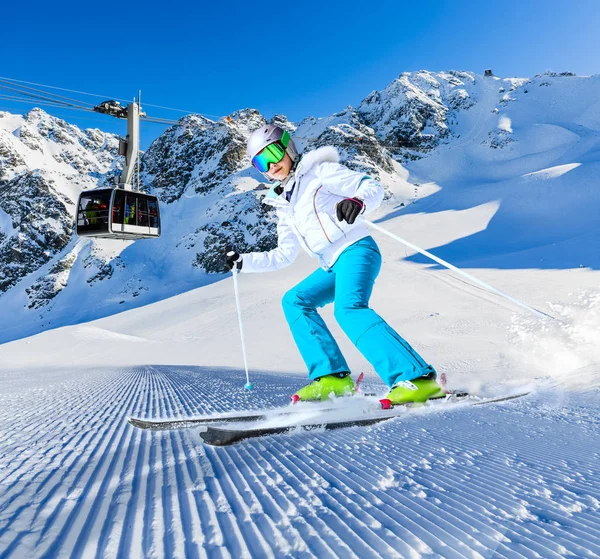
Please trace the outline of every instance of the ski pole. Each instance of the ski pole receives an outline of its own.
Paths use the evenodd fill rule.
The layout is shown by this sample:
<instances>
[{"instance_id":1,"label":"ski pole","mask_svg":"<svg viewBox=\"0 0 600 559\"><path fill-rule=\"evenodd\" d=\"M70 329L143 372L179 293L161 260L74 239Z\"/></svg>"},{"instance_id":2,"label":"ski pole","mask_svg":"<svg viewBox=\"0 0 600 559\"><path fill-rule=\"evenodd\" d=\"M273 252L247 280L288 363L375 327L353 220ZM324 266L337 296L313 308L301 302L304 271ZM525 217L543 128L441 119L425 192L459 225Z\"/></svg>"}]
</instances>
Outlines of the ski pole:
<instances>
[{"instance_id":1,"label":"ski pole","mask_svg":"<svg viewBox=\"0 0 600 559\"><path fill-rule=\"evenodd\" d=\"M365 219L366 224L388 236L395 240L433 260L439 264L461 275L470 281L484 288L489 291L502 297L531 312L539 317L545 317L557 320L556 318L542 311L530 306L523 302L499 290L471 275L461 270L455 266L437 257L431 253L390 232L376 224Z\"/></svg>"},{"instance_id":2,"label":"ski pole","mask_svg":"<svg viewBox=\"0 0 600 559\"><path fill-rule=\"evenodd\" d=\"M249 375L244 335L239 294L237 279L238 272L237 265L234 265L232 269L234 288L237 310L239 325L242 349L245 369L246 377L246 383L244 386L245 389L250 390L254 387L250 382ZM232 256L236 253L232 252L228 252L228 256Z\"/></svg>"}]
</instances>

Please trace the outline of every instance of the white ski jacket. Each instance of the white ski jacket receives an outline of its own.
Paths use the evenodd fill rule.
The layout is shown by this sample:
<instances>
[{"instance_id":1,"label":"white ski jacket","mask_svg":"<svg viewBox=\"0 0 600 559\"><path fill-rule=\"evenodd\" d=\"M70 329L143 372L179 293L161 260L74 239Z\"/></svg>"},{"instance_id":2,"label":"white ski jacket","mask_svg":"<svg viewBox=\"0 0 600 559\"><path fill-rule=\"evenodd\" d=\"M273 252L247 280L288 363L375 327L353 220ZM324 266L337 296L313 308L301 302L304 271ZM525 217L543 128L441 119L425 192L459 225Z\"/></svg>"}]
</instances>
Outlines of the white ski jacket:
<instances>
[{"instance_id":1,"label":"white ski jacket","mask_svg":"<svg viewBox=\"0 0 600 559\"><path fill-rule=\"evenodd\" d=\"M276 183L262 201L277 208L277 221L278 247L270 251L242 254L243 264L241 271L245 273L274 271L289 265L296 259L300 248L318 260L322 268L327 269L331 267L345 248L370 234L361 216L375 210L382 202L384 191L380 184L363 173L352 171L339 163L339 155L334 147L326 146L305 154L300 161L293 177L285 183L285 191L279 195L275 194ZM364 203L364 209L353 225L337 220L336 205L342 199L356 197Z\"/></svg>"}]
</instances>

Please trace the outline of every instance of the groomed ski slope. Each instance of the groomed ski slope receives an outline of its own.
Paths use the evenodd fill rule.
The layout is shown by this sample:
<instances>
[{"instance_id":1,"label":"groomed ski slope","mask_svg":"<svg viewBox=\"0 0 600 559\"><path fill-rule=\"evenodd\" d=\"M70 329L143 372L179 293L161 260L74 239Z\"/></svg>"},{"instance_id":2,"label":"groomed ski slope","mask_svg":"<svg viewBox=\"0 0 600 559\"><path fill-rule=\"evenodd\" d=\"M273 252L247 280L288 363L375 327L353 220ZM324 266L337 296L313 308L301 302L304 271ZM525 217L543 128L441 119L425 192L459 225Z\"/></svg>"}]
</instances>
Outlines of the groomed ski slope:
<instances>
[{"instance_id":1,"label":"groomed ski slope","mask_svg":"<svg viewBox=\"0 0 600 559\"><path fill-rule=\"evenodd\" d=\"M249 395L243 388L244 372L190 367L142 367L97 369L54 372L42 390L13 378L8 392L0 394L0 557L320 557L466 557L591 558L600 556L600 459L599 398L555 390L541 391L525 399L487 407L420 411L378 426L261 439L226 448L203 447L194 431L154 432L137 430L125 423L128 416L176 417L278 405L303 381L303 377L253 373L258 392ZM373 377L367 377L366 389L382 389Z\"/></svg>"}]
</instances>

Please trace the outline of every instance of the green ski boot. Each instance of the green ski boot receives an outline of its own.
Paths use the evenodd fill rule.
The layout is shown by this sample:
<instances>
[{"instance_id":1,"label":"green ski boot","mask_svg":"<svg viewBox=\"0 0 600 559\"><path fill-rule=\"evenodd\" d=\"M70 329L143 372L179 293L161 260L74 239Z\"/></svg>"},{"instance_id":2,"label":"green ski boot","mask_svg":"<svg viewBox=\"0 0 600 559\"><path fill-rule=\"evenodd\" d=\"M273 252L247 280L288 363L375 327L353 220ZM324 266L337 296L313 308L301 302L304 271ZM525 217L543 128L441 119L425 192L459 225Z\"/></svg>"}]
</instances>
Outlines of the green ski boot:
<instances>
[{"instance_id":1,"label":"green ski boot","mask_svg":"<svg viewBox=\"0 0 600 559\"><path fill-rule=\"evenodd\" d=\"M395 384L385 398L380 401L384 410L394 405L400 405L408 403L423 403L430 399L445 398L447 394L436 381L436 377L432 374L409 381L402 381Z\"/></svg>"},{"instance_id":2,"label":"green ski boot","mask_svg":"<svg viewBox=\"0 0 600 559\"><path fill-rule=\"evenodd\" d=\"M355 391L355 385L351 378L349 373L335 373L318 378L291 396L292 403L294 404L300 401L320 401L329 399L331 393L336 397L340 397L352 395Z\"/></svg>"}]
</instances>

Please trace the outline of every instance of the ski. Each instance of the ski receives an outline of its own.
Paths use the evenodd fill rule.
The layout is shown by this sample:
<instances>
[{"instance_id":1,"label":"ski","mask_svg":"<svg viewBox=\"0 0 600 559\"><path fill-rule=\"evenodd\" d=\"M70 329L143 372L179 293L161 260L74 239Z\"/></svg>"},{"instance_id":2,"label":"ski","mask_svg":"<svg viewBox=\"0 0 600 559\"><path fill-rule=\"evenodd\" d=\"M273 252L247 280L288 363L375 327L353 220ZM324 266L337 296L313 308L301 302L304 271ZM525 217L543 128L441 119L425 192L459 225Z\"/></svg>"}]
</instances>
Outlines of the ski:
<instances>
[{"instance_id":1,"label":"ski","mask_svg":"<svg viewBox=\"0 0 600 559\"><path fill-rule=\"evenodd\" d=\"M213 446L228 446L245 440L280 434L299 433L317 430L333 430L351 427L368 426L398 417L404 413L407 408L424 406L422 404L408 403L397 406L390 410L381 410L368 417L353 419L337 419L319 421L312 423L302 423L295 425L249 428L242 427L238 428L231 428L208 425L202 426L198 431L199 436L205 444ZM529 392L506 396L473 401L468 405L479 405L490 404L512 400L526 396ZM467 400L470 396L466 393L453 394L450 398L441 398L429 401L427 405L442 405ZM327 410L326 415L331 411Z\"/></svg>"},{"instance_id":2,"label":"ski","mask_svg":"<svg viewBox=\"0 0 600 559\"><path fill-rule=\"evenodd\" d=\"M132 417L128 417L128 423L137 428L147 430L176 430L189 428L204 424L217 423L246 422L255 422L279 416L285 416L304 412L308 410L313 411L329 411L335 409L339 409L339 406L334 405L327 402L303 402L290 406L283 407L264 410L254 413L234 414L225 414L210 416L181 418L179 419L148 419Z\"/></svg>"},{"instance_id":3,"label":"ski","mask_svg":"<svg viewBox=\"0 0 600 559\"><path fill-rule=\"evenodd\" d=\"M256 414L236 415L227 415L204 417L193 417L182 419L175 419L155 420L132 417L128 418L128 423L134 427L145 430L175 430L188 428L203 424L212 423L225 423L229 422L258 421L266 417L264 412Z\"/></svg>"},{"instance_id":4,"label":"ski","mask_svg":"<svg viewBox=\"0 0 600 559\"><path fill-rule=\"evenodd\" d=\"M193 417L174 419L150 419L131 417L128 418L128 423L134 427L145 430L176 430L189 428L203 424L214 423L247 422L256 422L276 416L285 415L306 411L306 406L310 406L310 411L325 411L336 408L331 401L319 402L301 402L292 398L293 406L289 406L264 410L254 413L228 414L222 414L213 416ZM375 396L375 394L365 393L359 393L360 386L364 378L364 373L360 373L355 385L355 394L365 397Z\"/></svg>"}]
</instances>

